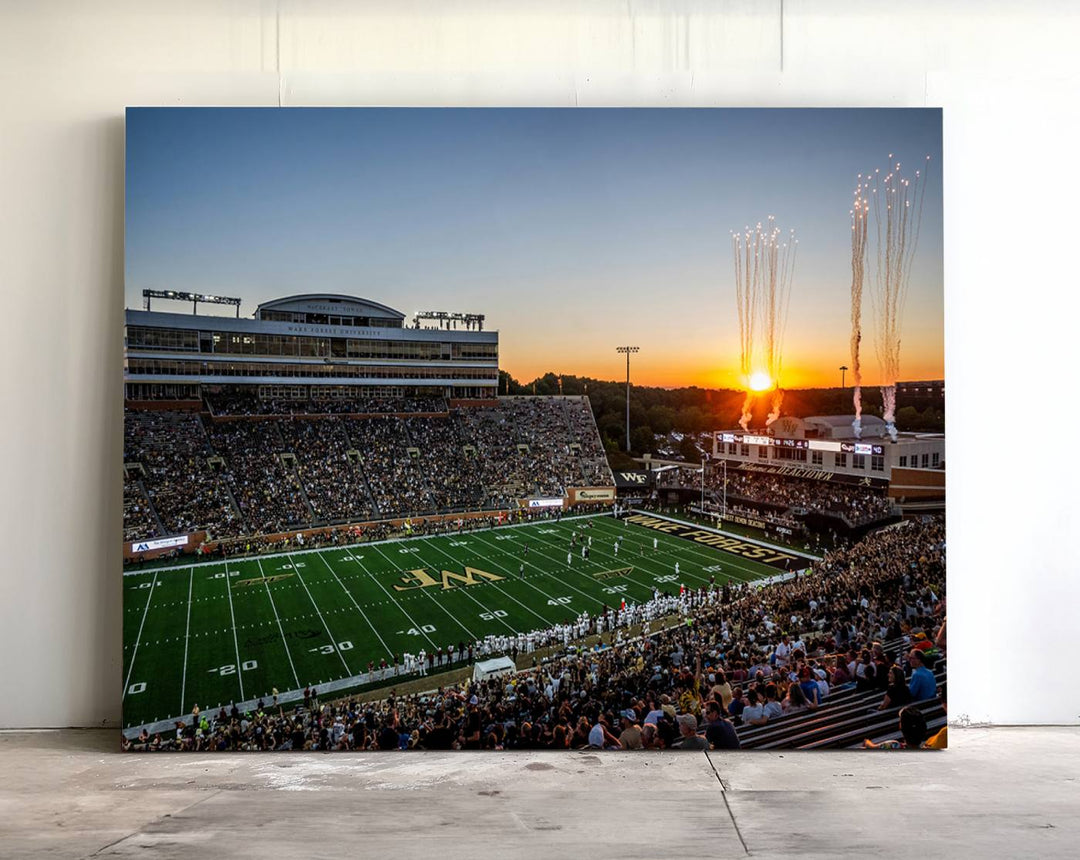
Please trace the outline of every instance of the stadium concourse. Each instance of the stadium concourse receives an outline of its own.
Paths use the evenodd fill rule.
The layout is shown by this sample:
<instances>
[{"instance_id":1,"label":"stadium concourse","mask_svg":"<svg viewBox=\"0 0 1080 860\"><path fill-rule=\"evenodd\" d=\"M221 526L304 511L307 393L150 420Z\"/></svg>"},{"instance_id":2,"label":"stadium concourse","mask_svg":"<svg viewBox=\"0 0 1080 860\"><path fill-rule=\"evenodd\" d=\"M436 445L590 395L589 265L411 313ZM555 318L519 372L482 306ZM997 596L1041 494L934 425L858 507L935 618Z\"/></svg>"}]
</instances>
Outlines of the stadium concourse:
<instances>
[{"instance_id":1,"label":"stadium concourse","mask_svg":"<svg viewBox=\"0 0 1080 860\"><path fill-rule=\"evenodd\" d=\"M247 711L234 706L202 711L164 731L125 732L123 748L142 751L495 749L712 749L864 746L878 748L940 748L945 745L945 547L943 518L922 517L881 529L812 563L801 575L782 573L762 581L710 582L665 594L655 586L636 605L637 614L620 619L614 609L578 619L579 628L563 635L551 654L510 675L391 693L372 701L355 696L332 701L308 688L296 706L264 699ZM616 536L633 529L660 536L673 547L681 541L735 550L740 542L684 523L643 514L630 514L621 525L606 517L583 520ZM594 632L600 640L578 648L570 639ZM517 651L518 638L505 636L496 649ZM566 536L590 531L565 522Z\"/></svg>"}]
</instances>

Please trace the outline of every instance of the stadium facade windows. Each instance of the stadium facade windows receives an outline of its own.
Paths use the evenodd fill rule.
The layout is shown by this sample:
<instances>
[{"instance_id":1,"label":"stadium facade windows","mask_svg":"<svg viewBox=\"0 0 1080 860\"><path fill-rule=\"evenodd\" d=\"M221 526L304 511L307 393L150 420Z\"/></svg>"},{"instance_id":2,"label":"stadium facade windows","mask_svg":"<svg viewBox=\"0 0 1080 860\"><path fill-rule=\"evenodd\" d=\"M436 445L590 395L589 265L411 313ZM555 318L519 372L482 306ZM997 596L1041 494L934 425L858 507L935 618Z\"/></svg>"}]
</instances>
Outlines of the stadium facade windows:
<instances>
[{"instance_id":1,"label":"stadium facade windows","mask_svg":"<svg viewBox=\"0 0 1080 860\"><path fill-rule=\"evenodd\" d=\"M847 468L847 455L844 453L835 453L834 456L834 466L837 468Z\"/></svg>"},{"instance_id":2,"label":"stadium facade windows","mask_svg":"<svg viewBox=\"0 0 1080 860\"><path fill-rule=\"evenodd\" d=\"M435 391L439 397L486 400L498 396L498 331L468 330L404 327L404 314L365 298L314 293L262 303L252 319L134 310L125 311L125 380L128 399L136 393L141 399L200 399L199 385L264 385L345 387L350 393L331 395L348 398L361 388L381 387L414 396L421 388Z\"/></svg>"},{"instance_id":3,"label":"stadium facade windows","mask_svg":"<svg viewBox=\"0 0 1080 860\"><path fill-rule=\"evenodd\" d=\"M852 454L852 468L861 470L865 469L865 462L866 458L865 455L859 454Z\"/></svg>"},{"instance_id":4,"label":"stadium facade windows","mask_svg":"<svg viewBox=\"0 0 1080 860\"><path fill-rule=\"evenodd\" d=\"M879 455L873 455L871 458L871 471L884 472L884 457Z\"/></svg>"},{"instance_id":5,"label":"stadium facade windows","mask_svg":"<svg viewBox=\"0 0 1080 860\"><path fill-rule=\"evenodd\" d=\"M816 450L811 452L812 456L812 465L823 465L823 451Z\"/></svg>"}]
</instances>

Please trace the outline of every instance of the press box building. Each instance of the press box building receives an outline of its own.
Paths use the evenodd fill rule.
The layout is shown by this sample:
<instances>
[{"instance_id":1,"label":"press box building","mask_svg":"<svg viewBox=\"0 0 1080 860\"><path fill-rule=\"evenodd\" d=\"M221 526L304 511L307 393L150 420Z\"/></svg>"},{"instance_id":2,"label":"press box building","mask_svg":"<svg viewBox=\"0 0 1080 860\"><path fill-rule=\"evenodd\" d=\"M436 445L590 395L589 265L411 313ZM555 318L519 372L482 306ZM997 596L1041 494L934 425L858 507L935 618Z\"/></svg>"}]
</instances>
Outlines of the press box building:
<instances>
[{"instance_id":1,"label":"press box building","mask_svg":"<svg viewBox=\"0 0 1080 860\"><path fill-rule=\"evenodd\" d=\"M448 314L442 328L407 326L402 312L369 299L335 294L302 294L260 303L251 319L131 309L125 312L124 370L125 400L129 403L156 401L198 401L207 387L238 386L255 391L260 398L321 400L334 398L436 396L452 400L494 400L498 389L498 332L482 330L482 317L471 318L469 328L454 328ZM191 300L239 305L239 301L210 296L158 293L157 297Z\"/></svg>"}]
</instances>

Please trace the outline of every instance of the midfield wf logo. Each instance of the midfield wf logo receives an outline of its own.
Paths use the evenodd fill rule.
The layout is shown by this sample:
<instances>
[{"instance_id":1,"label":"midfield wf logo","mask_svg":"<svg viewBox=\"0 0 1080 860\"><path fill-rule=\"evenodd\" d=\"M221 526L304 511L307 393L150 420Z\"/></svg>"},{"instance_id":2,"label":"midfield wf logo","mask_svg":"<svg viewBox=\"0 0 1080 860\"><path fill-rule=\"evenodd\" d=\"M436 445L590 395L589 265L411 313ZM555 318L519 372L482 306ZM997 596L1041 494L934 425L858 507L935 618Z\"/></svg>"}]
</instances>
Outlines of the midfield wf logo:
<instances>
[{"instance_id":1,"label":"midfield wf logo","mask_svg":"<svg viewBox=\"0 0 1080 860\"><path fill-rule=\"evenodd\" d=\"M441 587L441 591L480 584L484 581L495 582L500 581L506 578L481 570L466 566L463 574L445 570L441 571L441 578L434 577L425 569L418 569L407 571L401 579L401 584L393 584L394 591L403 591L434 587Z\"/></svg>"}]
</instances>

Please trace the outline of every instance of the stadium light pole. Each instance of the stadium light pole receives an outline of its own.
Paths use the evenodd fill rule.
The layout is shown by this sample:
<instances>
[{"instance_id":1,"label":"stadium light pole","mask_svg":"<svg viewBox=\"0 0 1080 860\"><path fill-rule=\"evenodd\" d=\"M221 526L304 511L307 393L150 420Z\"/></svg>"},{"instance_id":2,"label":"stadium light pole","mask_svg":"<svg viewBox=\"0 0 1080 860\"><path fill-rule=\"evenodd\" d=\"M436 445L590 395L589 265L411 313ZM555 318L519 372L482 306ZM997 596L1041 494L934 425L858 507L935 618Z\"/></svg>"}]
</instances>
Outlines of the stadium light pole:
<instances>
[{"instance_id":1,"label":"stadium light pole","mask_svg":"<svg viewBox=\"0 0 1080 860\"><path fill-rule=\"evenodd\" d=\"M626 391L626 450L629 455L630 451L630 355L639 352L640 347L634 346L621 346L617 348L617 353L625 353L627 362Z\"/></svg>"},{"instance_id":2,"label":"stadium light pole","mask_svg":"<svg viewBox=\"0 0 1080 860\"><path fill-rule=\"evenodd\" d=\"M842 389L845 388L845 374L848 367L843 365L838 368L842 374L842 386L841 384Z\"/></svg>"}]
</instances>

